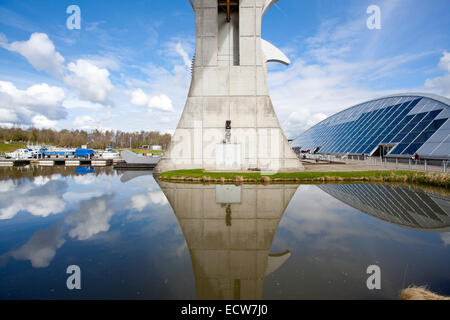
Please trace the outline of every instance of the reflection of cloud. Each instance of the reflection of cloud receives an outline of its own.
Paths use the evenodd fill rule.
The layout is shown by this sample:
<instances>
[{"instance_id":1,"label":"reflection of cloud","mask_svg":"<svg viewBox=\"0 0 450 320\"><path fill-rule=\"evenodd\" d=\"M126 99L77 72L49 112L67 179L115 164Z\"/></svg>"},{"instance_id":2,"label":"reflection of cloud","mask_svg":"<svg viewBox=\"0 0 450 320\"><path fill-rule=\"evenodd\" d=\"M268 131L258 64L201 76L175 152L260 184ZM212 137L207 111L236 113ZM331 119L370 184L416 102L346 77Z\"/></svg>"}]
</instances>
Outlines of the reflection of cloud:
<instances>
[{"instance_id":1,"label":"reflection of cloud","mask_svg":"<svg viewBox=\"0 0 450 320\"><path fill-rule=\"evenodd\" d=\"M108 206L107 201L112 197L109 195L104 196L85 201L81 203L78 213L66 217L65 222L75 227L69 231L69 236L73 238L77 238L80 240L86 240L99 233L108 231L110 227L109 222L114 213Z\"/></svg>"},{"instance_id":2,"label":"reflection of cloud","mask_svg":"<svg viewBox=\"0 0 450 320\"><path fill-rule=\"evenodd\" d=\"M1 181L0 184L0 191L1 193L11 191L15 189L16 187L16 186L13 181L9 180L5 181Z\"/></svg>"},{"instance_id":3,"label":"reflection of cloud","mask_svg":"<svg viewBox=\"0 0 450 320\"><path fill-rule=\"evenodd\" d=\"M63 195L63 199L68 202L78 202L91 199L95 197L99 197L103 195L103 191L97 190L99 191L70 191L66 193Z\"/></svg>"},{"instance_id":4,"label":"reflection of cloud","mask_svg":"<svg viewBox=\"0 0 450 320\"><path fill-rule=\"evenodd\" d=\"M66 182L60 181L50 181L43 185L34 186L31 184L25 184L16 186L8 191L0 193L0 220L13 218L18 212L25 211L36 216L46 217L52 214L61 213L65 208L65 203L61 196L61 195L67 188Z\"/></svg>"},{"instance_id":5,"label":"reflection of cloud","mask_svg":"<svg viewBox=\"0 0 450 320\"><path fill-rule=\"evenodd\" d=\"M444 232L446 233L441 233L440 236L441 239L445 245L450 245L450 232Z\"/></svg>"},{"instance_id":6,"label":"reflection of cloud","mask_svg":"<svg viewBox=\"0 0 450 320\"><path fill-rule=\"evenodd\" d=\"M164 205L168 203L167 199L163 192L160 190L156 191L152 191L151 188L147 193L143 194L136 195L131 198L131 207L137 211L141 211L148 206L152 204L160 205Z\"/></svg>"},{"instance_id":7,"label":"reflection of cloud","mask_svg":"<svg viewBox=\"0 0 450 320\"><path fill-rule=\"evenodd\" d=\"M33 183L40 186L44 185L53 180L56 180L60 178L60 175L58 174L54 174L50 176L38 176L34 177Z\"/></svg>"},{"instance_id":8,"label":"reflection of cloud","mask_svg":"<svg viewBox=\"0 0 450 320\"><path fill-rule=\"evenodd\" d=\"M73 180L76 184L83 185L88 185L94 183L96 178L94 175L75 175L77 176L73 176Z\"/></svg>"},{"instance_id":9,"label":"reflection of cloud","mask_svg":"<svg viewBox=\"0 0 450 320\"><path fill-rule=\"evenodd\" d=\"M380 228L376 227L367 232L367 222L359 220L358 216L349 211L349 206L343 203L322 191L317 186L301 186L297 191L297 196L294 197L289 207L292 208L301 208L294 210L288 209L284 219L281 221L280 226L286 229L299 240L314 237L317 245L316 249L327 249L330 245L335 247L340 250L347 250L345 246L339 246L339 242L347 238L353 237L385 239L394 239L397 241L409 241L410 243L415 240L390 228Z\"/></svg>"},{"instance_id":10,"label":"reflection of cloud","mask_svg":"<svg viewBox=\"0 0 450 320\"><path fill-rule=\"evenodd\" d=\"M18 260L29 260L34 268L43 268L48 266L56 254L56 249L60 248L65 243L63 228L59 225L55 225L47 229L38 231L31 237L29 241L17 250L13 251L7 255L11 256Z\"/></svg>"}]
</instances>

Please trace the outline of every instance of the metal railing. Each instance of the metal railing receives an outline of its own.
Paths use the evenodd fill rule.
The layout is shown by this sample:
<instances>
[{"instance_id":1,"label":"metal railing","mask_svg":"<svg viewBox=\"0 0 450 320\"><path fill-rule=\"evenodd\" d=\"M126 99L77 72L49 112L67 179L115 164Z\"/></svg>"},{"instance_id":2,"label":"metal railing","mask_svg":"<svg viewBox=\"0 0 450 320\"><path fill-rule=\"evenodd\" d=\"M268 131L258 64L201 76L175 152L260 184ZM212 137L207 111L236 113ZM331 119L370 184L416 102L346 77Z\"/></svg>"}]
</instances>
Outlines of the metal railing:
<instances>
[{"instance_id":1,"label":"metal railing","mask_svg":"<svg viewBox=\"0 0 450 320\"><path fill-rule=\"evenodd\" d=\"M450 160L440 160L420 159L416 160L409 158L391 158L371 157L359 155L334 155L312 154L300 154L298 158L302 159L313 160L317 162L339 163L358 164L364 164L370 166L378 166L393 170L407 170L427 172L449 173Z\"/></svg>"}]
</instances>

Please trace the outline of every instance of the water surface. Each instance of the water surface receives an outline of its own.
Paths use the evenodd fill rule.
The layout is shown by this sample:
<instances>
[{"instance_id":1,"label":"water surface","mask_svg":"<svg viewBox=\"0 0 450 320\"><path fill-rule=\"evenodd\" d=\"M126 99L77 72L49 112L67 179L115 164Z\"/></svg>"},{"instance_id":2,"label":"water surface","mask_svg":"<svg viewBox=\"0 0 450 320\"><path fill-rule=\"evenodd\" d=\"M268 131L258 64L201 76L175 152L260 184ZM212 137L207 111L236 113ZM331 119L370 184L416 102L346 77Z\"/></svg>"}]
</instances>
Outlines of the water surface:
<instances>
[{"instance_id":1,"label":"water surface","mask_svg":"<svg viewBox=\"0 0 450 320\"><path fill-rule=\"evenodd\" d=\"M400 289L412 284L424 285L442 294L450 295L450 199L446 191L405 186L358 184L316 185L224 186L157 182L150 172L117 172L110 168L29 168L0 168L0 299L107 299L111 298L144 299L396 299ZM82 270L82 290L68 290L66 286L66 267L77 264ZM368 290L366 268L377 264L381 269L381 290Z\"/></svg>"}]
</instances>

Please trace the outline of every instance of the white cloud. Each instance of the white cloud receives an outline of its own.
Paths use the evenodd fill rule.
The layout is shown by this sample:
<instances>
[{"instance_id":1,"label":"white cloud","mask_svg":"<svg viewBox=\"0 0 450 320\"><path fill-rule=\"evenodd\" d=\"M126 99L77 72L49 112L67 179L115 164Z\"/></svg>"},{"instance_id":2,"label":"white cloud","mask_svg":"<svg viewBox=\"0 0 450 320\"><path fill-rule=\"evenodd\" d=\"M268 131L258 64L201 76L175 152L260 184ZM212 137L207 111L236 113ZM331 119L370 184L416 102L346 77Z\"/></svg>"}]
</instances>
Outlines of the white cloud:
<instances>
[{"instance_id":1,"label":"white cloud","mask_svg":"<svg viewBox=\"0 0 450 320\"><path fill-rule=\"evenodd\" d=\"M439 66L442 69L448 72L450 72L450 53L446 51L443 54L442 58L440 59Z\"/></svg>"},{"instance_id":2,"label":"white cloud","mask_svg":"<svg viewBox=\"0 0 450 320\"><path fill-rule=\"evenodd\" d=\"M99 233L108 231L110 227L109 222L114 213L112 209L109 208L107 202L110 196L101 196L103 197L95 198L82 202L79 211L75 214L66 217L65 222L75 227L69 231L69 236L72 238L78 238L78 240L87 240Z\"/></svg>"},{"instance_id":3,"label":"white cloud","mask_svg":"<svg viewBox=\"0 0 450 320\"><path fill-rule=\"evenodd\" d=\"M16 189L16 186L12 180L6 180L4 181L0 181L0 193L8 192L13 190Z\"/></svg>"},{"instance_id":4,"label":"white cloud","mask_svg":"<svg viewBox=\"0 0 450 320\"><path fill-rule=\"evenodd\" d=\"M75 88L82 99L85 99L94 103L111 104L109 97L114 87L109 78L110 74L108 70L103 68L98 67L87 60L79 59L76 63L70 62L67 67L71 74L65 77L64 81L67 85Z\"/></svg>"},{"instance_id":5,"label":"white cloud","mask_svg":"<svg viewBox=\"0 0 450 320\"><path fill-rule=\"evenodd\" d=\"M101 110L105 107L104 106L98 103L94 103L89 101L77 99L78 98L71 98L64 100L62 106L69 110L84 110L97 111Z\"/></svg>"},{"instance_id":6,"label":"white cloud","mask_svg":"<svg viewBox=\"0 0 450 320\"><path fill-rule=\"evenodd\" d=\"M45 83L33 85L24 90L18 89L12 82L0 81L0 122L19 122L22 124L35 124L41 120L47 119L45 123L48 124L50 120L56 120L64 118L66 114L65 108L61 106L66 94L62 88L50 86Z\"/></svg>"},{"instance_id":7,"label":"white cloud","mask_svg":"<svg viewBox=\"0 0 450 320\"><path fill-rule=\"evenodd\" d=\"M175 48L176 53L179 54L181 58L182 58L184 63L186 67L190 68L192 62L187 53L184 49L180 42L176 43Z\"/></svg>"},{"instance_id":8,"label":"white cloud","mask_svg":"<svg viewBox=\"0 0 450 320\"><path fill-rule=\"evenodd\" d=\"M174 112L174 109L172 104L172 100L167 96L163 94L160 95L151 97L149 101L148 106L150 109L155 109L168 112Z\"/></svg>"},{"instance_id":9,"label":"white cloud","mask_svg":"<svg viewBox=\"0 0 450 320\"><path fill-rule=\"evenodd\" d=\"M148 105L149 101L149 97L144 92L142 89L138 88L139 89L134 90L130 93L131 99L131 103L137 106L143 107Z\"/></svg>"},{"instance_id":10,"label":"white cloud","mask_svg":"<svg viewBox=\"0 0 450 320\"><path fill-rule=\"evenodd\" d=\"M52 174L54 175L46 176L38 176L34 177L33 182L34 184L38 186L42 186L46 184L51 181L57 180L62 176L59 174Z\"/></svg>"},{"instance_id":11,"label":"white cloud","mask_svg":"<svg viewBox=\"0 0 450 320\"><path fill-rule=\"evenodd\" d=\"M75 128L86 130L90 130L93 129L98 128L98 124L92 117L85 115L84 116L80 116L76 117L72 123Z\"/></svg>"},{"instance_id":12,"label":"white cloud","mask_svg":"<svg viewBox=\"0 0 450 320\"><path fill-rule=\"evenodd\" d=\"M37 115L32 118L32 120L33 126L37 128L49 128L54 129L57 127L58 123L58 121L49 120L48 118L43 115Z\"/></svg>"},{"instance_id":13,"label":"white cloud","mask_svg":"<svg viewBox=\"0 0 450 320\"><path fill-rule=\"evenodd\" d=\"M53 214L58 214L64 211L66 204L62 198L60 192L64 192L66 185L60 181L52 181L42 185L22 184L0 194L0 220L10 219L17 215L20 211L27 212L35 216L46 217Z\"/></svg>"},{"instance_id":14,"label":"white cloud","mask_svg":"<svg viewBox=\"0 0 450 320\"><path fill-rule=\"evenodd\" d=\"M147 193L136 195L131 198L131 208L132 208L138 211L142 211L144 209L148 206L152 204L160 205L164 205L168 203L168 201L162 190L154 191L150 189Z\"/></svg>"},{"instance_id":15,"label":"white cloud","mask_svg":"<svg viewBox=\"0 0 450 320\"><path fill-rule=\"evenodd\" d=\"M443 232L445 233L441 233L440 236L441 239L446 246L449 245L450 247L450 232Z\"/></svg>"},{"instance_id":16,"label":"white cloud","mask_svg":"<svg viewBox=\"0 0 450 320\"><path fill-rule=\"evenodd\" d=\"M19 211L25 211L35 216L46 217L52 214L57 214L62 212L65 208L65 202L56 195L50 195L44 196L40 195L38 196L28 196L23 199L16 199L6 207L0 208L0 220L10 219L14 217Z\"/></svg>"},{"instance_id":17,"label":"white cloud","mask_svg":"<svg viewBox=\"0 0 450 320\"><path fill-rule=\"evenodd\" d=\"M430 91L450 98L450 52L444 51L442 56L439 62L438 67L447 73L442 76L426 80L424 87L425 91Z\"/></svg>"},{"instance_id":18,"label":"white cloud","mask_svg":"<svg viewBox=\"0 0 450 320\"><path fill-rule=\"evenodd\" d=\"M156 95L158 96L150 96L145 93L142 89L139 88L134 90L130 93L131 100L129 101L136 106L146 107L151 110L151 109L155 109L160 111L169 112L173 112L175 111L173 106L172 101L169 97L164 94Z\"/></svg>"},{"instance_id":19,"label":"white cloud","mask_svg":"<svg viewBox=\"0 0 450 320\"><path fill-rule=\"evenodd\" d=\"M33 33L27 41L18 41L7 44L5 37L0 43L1 46L10 51L17 52L26 58L33 67L40 71L44 71L52 75L57 77L61 76L63 69L64 59L62 55L56 51L53 43L45 33Z\"/></svg>"},{"instance_id":20,"label":"white cloud","mask_svg":"<svg viewBox=\"0 0 450 320\"><path fill-rule=\"evenodd\" d=\"M11 256L18 260L29 260L34 268L43 268L48 267L56 254L56 250L62 246L65 242L62 226L56 225L47 229L38 231L32 236L28 242L18 249L7 254L7 256Z\"/></svg>"}]
</instances>

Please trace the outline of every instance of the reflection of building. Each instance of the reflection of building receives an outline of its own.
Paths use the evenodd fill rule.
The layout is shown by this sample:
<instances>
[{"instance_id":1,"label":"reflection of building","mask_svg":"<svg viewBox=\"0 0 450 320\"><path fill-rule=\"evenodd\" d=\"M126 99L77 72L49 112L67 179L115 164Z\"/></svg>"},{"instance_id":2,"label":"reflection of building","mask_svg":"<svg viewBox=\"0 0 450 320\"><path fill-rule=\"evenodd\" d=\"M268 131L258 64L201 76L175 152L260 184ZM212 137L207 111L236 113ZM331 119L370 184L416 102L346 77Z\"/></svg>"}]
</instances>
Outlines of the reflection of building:
<instances>
[{"instance_id":1,"label":"reflection of building","mask_svg":"<svg viewBox=\"0 0 450 320\"><path fill-rule=\"evenodd\" d=\"M192 81L184 110L168 149L157 166L157 170L163 171L182 169L235 170L261 169L269 171L298 170L302 169L302 165L291 148L281 128L273 107L266 84L267 62L290 63L289 59L278 49L261 38L261 25L263 16L277 0L251 0L241 1L207 0L197 1L189 0L194 11L196 26L196 48L192 66Z\"/></svg>"},{"instance_id":2,"label":"reflection of building","mask_svg":"<svg viewBox=\"0 0 450 320\"><path fill-rule=\"evenodd\" d=\"M320 185L319 188L341 201L363 212L385 221L402 226L428 231L438 231L450 228L450 203L449 198L436 193L411 188L406 186L392 187L387 185L369 184L360 184L340 185Z\"/></svg>"},{"instance_id":3,"label":"reflection of building","mask_svg":"<svg viewBox=\"0 0 450 320\"><path fill-rule=\"evenodd\" d=\"M288 251L280 254L270 255L269 251L281 218L297 188L297 185L275 186L246 185L242 186L214 186L175 184L159 182L160 186L170 203L182 229L190 252L193 268L195 274L197 295L199 299L261 299L264 278L283 264L291 256Z\"/></svg>"},{"instance_id":4,"label":"reflection of building","mask_svg":"<svg viewBox=\"0 0 450 320\"><path fill-rule=\"evenodd\" d=\"M405 94L392 96L366 102L345 110L330 117L303 133L300 137L294 140L293 145L303 149L318 150L318 153L329 154L342 154L399 157L409 158L416 153L422 158L439 159L450 159L450 123L448 119L450 115L450 99L433 95L415 94Z\"/></svg>"}]
</instances>

